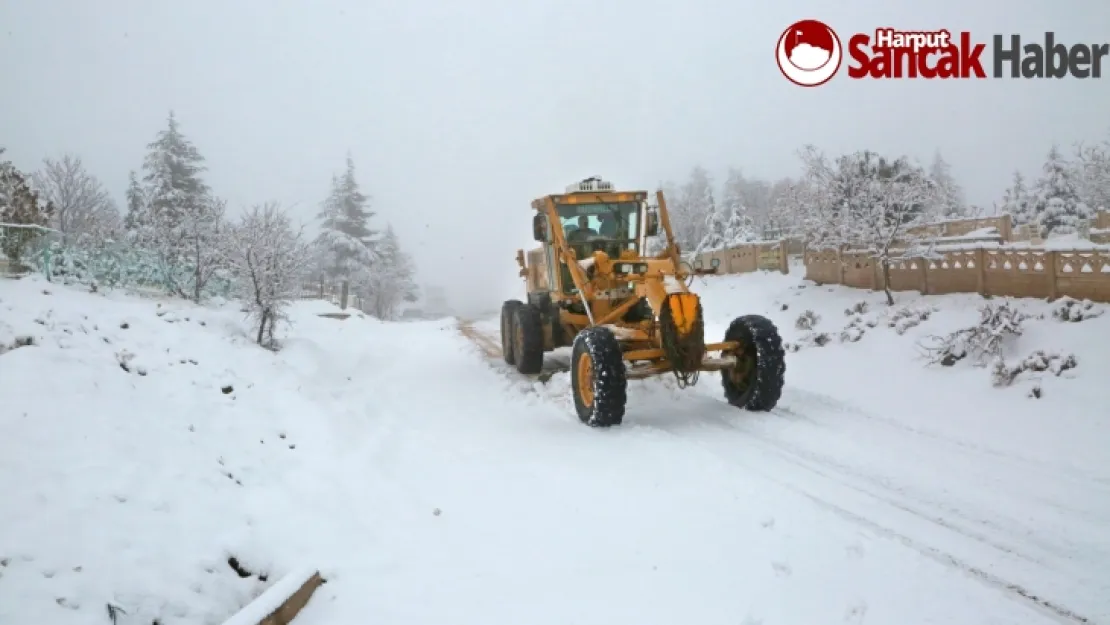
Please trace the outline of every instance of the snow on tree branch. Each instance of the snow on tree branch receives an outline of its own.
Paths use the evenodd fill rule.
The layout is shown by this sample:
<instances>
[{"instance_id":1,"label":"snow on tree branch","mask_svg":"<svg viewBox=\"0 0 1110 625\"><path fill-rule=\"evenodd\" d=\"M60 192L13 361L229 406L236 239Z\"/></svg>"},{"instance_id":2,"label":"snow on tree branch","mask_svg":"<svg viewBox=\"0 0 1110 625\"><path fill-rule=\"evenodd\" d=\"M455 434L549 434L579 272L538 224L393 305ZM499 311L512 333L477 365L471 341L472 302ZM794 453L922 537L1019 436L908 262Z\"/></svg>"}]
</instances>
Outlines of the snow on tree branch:
<instances>
[{"instance_id":1,"label":"snow on tree branch","mask_svg":"<svg viewBox=\"0 0 1110 625\"><path fill-rule=\"evenodd\" d=\"M43 235L43 231L38 227L45 227L49 225L54 213L54 206L48 201L40 198L39 193L34 189L28 176L14 167L10 161L0 161L0 224L11 224L0 228L0 250L16 268L22 267L21 263L26 247ZM4 150L0 148L0 156Z\"/></svg>"},{"instance_id":2,"label":"snow on tree branch","mask_svg":"<svg viewBox=\"0 0 1110 625\"><path fill-rule=\"evenodd\" d=\"M387 320L395 319L402 303L416 301L418 292L415 282L415 269L411 257L401 249L399 240L392 227L388 225L377 246L377 257L359 277L356 284L356 290L362 294L369 306L369 312L380 319Z\"/></svg>"},{"instance_id":3,"label":"snow on tree branch","mask_svg":"<svg viewBox=\"0 0 1110 625\"><path fill-rule=\"evenodd\" d=\"M805 169L804 228L812 245L820 246L861 249L870 253L882 270L882 285L891 306L894 302L889 286L889 269L892 260L902 256L896 249L913 249L922 237L911 232L913 228L927 223L930 219L929 206L936 206L938 189L936 184L919 168L904 158L889 160L867 150L842 156L831 162L814 147L808 146L800 153Z\"/></svg>"},{"instance_id":4,"label":"snow on tree branch","mask_svg":"<svg viewBox=\"0 0 1110 625\"><path fill-rule=\"evenodd\" d=\"M287 321L286 308L299 292L304 268L309 258L309 249L303 238L303 230L294 227L288 214L275 202L254 207L229 229L227 241L228 256L236 282L236 293L246 303L249 314L254 322L257 344L276 349L275 331L277 323Z\"/></svg>"},{"instance_id":5,"label":"snow on tree branch","mask_svg":"<svg viewBox=\"0 0 1110 625\"><path fill-rule=\"evenodd\" d=\"M92 239L98 242L114 238L118 235L121 224L119 211L101 182L86 170L80 157L65 153L60 159L43 159L43 168L34 174L34 180L43 198L54 206L54 214L50 225L61 233L63 245L69 244L83 237Z\"/></svg>"},{"instance_id":6,"label":"snow on tree branch","mask_svg":"<svg viewBox=\"0 0 1110 625\"><path fill-rule=\"evenodd\" d=\"M353 160L348 156L346 170L342 175L332 177L330 194L323 203L318 217L321 221L322 231L314 243L321 248L318 253L323 272L327 278L351 281L367 270L379 257L375 237L377 233L369 228L368 221L374 214L369 208L369 198L362 193L355 177Z\"/></svg>"},{"instance_id":7,"label":"snow on tree branch","mask_svg":"<svg viewBox=\"0 0 1110 625\"><path fill-rule=\"evenodd\" d=\"M1075 233L1091 215L1091 210L1079 195L1079 183L1074 165L1065 159L1055 144L1050 150L1042 170L1042 174L1035 187L1033 200L1038 223L1042 226L1044 234L1053 233Z\"/></svg>"}]
</instances>

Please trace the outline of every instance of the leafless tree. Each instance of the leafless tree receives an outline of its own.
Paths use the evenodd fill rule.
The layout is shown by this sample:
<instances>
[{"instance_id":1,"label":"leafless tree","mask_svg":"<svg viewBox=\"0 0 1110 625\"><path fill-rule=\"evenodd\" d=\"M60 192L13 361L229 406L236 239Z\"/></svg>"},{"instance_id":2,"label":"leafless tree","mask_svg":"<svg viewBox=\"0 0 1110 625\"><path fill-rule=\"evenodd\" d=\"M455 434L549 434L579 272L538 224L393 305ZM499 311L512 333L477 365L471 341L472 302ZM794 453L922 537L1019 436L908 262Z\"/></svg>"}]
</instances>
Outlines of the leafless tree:
<instances>
[{"instance_id":1,"label":"leafless tree","mask_svg":"<svg viewBox=\"0 0 1110 625\"><path fill-rule=\"evenodd\" d=\"M113 237L120 225L120 214L112 199L98 179L86 170L80 157L70 154L64 154L59 159L44 158L42 169L32 176L42 198L54 205L54 211L52 227L60 232L66 245L83 236L93 237L98 240Z\"/></svg>"},{"instance_id":2,"label":"leafless tree","mask_svg":"<svg viewBox=\"0 0 1110 625\"><path fill-rule=\"evenodd\" d=\"M285 309L300 288L302 275L309 256L309 250L300 228L295 228L286 212L275 202L252 207L230 230L226 248L237 282L237 289L257 327L256 339L259 345L276 348L274 333L277 323L286 319Z\"/></svg>"},{"instance_id":3,"label":"leafless tree","mask_svg":"<svg viewBox=\"0 0 1110 625\"><path fill-rule=\"evenodd\" d=\"M901 158L891 161L866 151L841 156L832 164L816 148L806 147L801 154L805 169L806 196L803 222L810 243L841 248L850 247L870 252L881 269L882 285L890 305L895 304L890 288L890 264L906 251L920 247L922 237L910 234L914 227L928 222L932 216L927 209L936 203L936 187L920 168ZM894 252L899 247L903 253Z\"/></svg>"},{"instance_id":4,"label":"leafless tree","mask_svg":"<svg viewBox=\"0 0 1110 625\"><path fill-rule=\"evenodd\" d=\"M206 198L204 202L194 210L184 215L181 222L185 243L184 255L192 269L193 301L200 302L203 291L213 276L226 266L226 261L224 240L227 235L227 225L224 218L226 201L216 198Z\"/></svg>"}]
</instances>

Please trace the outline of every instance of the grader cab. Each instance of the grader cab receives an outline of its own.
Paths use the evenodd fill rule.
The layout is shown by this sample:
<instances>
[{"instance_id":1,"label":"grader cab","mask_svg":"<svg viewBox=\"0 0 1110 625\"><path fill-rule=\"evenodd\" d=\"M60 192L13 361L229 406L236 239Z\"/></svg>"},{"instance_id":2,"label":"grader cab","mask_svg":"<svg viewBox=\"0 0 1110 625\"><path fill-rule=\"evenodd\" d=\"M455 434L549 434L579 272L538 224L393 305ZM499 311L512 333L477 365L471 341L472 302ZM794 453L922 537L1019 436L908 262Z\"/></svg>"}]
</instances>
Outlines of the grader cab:
<instances>
[{"instance_id":1,"label":"grader cab","mask_svg":"<svg viewBox=\"0 0 1110 625\"><path fill-rule=\"evenodd\" d=\"M527 301L507 300L501 310L501 338L504 361L527 375L541 372L545 353L561 347L571 347L570 374L576 412L583 423L600 428L621 424L625 413L627 380L673 373L682 386L695 384L701 371L719 371L728 403L753 411L770 411L779 399L784 380L784 353L778 331L769 319L756 315L739 316L730 324L721 342L706 344L701 300L686 284L692 270L683 270L662 191L656 193L656 206L649 206L647 191L616 191L610 182L594 177L569 186L564 194L548 195L534 201L533 236L540 246L516 257L527 286ZM657 255L646 254L647 241L657 236L661 227L667 246Z\"/></svg>"}]
</instances>

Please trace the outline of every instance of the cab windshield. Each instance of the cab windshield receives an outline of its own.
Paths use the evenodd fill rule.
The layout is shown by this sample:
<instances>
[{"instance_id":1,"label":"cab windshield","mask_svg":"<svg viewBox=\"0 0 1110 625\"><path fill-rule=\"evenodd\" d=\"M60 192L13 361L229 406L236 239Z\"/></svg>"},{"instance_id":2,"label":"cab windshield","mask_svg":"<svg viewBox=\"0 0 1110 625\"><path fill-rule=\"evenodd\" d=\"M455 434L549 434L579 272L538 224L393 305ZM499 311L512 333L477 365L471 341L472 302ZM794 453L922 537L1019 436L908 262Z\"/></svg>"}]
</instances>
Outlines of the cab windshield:
<instances>
[{"instance_id":1,"label":"cab windshield","mask_svg":"<svg viewBox=\"0 0 1110 625\"><path fill-rule=\"evenodd\" d=\"M612 202L614 203L562 204L557 206L560 222L568 243L575 251L578 258L584 258L596 251L604 251L610 256L616 258L625 250L639 251L639 224L640 204L636 202Z\"/></svg>"}]
</instances>

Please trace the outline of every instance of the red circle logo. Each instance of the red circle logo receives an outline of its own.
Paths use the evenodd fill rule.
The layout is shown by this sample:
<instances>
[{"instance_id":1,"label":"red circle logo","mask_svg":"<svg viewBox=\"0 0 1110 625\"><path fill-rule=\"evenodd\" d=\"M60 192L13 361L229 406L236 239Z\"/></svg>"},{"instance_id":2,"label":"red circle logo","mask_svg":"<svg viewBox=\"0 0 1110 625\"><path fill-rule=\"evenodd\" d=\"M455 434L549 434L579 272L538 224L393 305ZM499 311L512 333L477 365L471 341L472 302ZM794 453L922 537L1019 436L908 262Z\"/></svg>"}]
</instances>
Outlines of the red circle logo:
<instances>
[{"instance_id":1,"label":"red circle logo","mask_svg":"<svg viewBox=\"0 0 1110 625\"><path fill-rule=\"evenodd\" d=\"M776 62L783 75L794 84L805 87L821 86L833 78L839 69L843 55L840 39L834 30L826 24L818 20L808 19L796 22L785 29L780 36L776 48Z\"/></svg>"}]
</instances>

